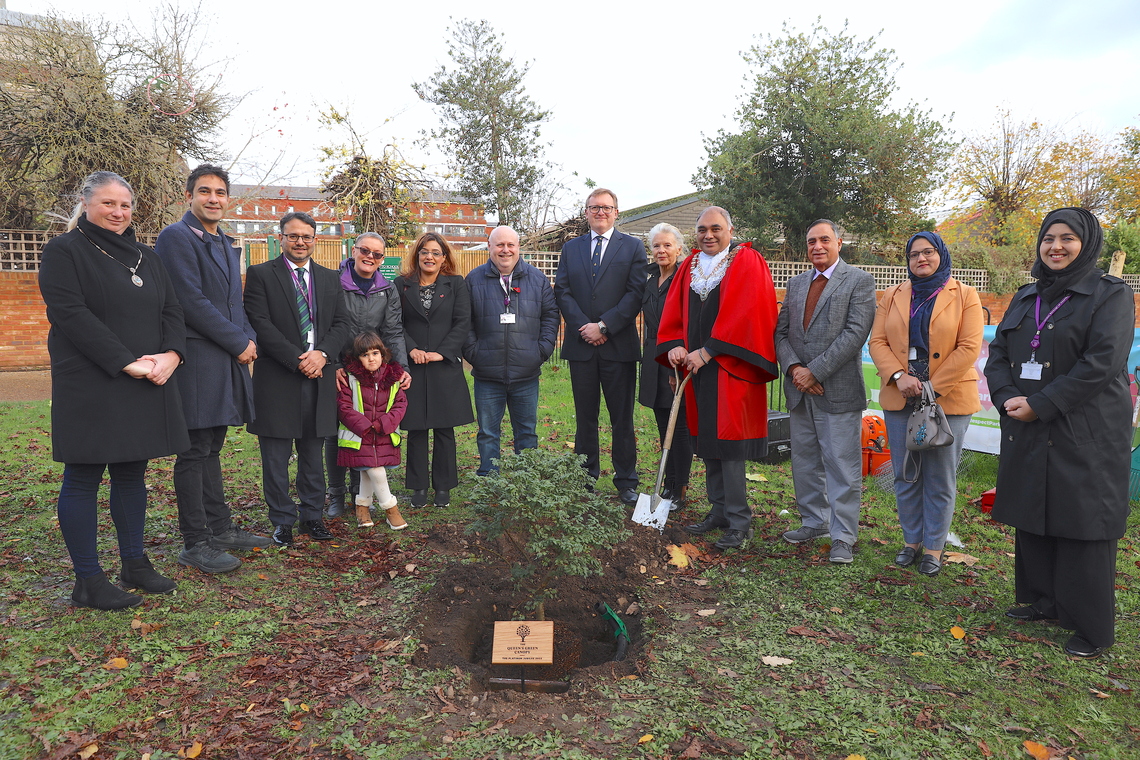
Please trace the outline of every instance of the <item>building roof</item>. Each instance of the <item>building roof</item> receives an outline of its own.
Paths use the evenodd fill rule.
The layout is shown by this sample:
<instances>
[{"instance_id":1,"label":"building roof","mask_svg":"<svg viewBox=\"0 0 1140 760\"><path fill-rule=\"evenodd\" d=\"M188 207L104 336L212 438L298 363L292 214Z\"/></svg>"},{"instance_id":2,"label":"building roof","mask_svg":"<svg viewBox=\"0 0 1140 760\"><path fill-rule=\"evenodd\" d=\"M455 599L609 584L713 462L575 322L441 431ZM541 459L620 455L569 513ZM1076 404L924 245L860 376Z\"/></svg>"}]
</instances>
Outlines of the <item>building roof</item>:
<instances>
[{"instance_id":1,"label":"building roof","mask_svg":"<svg viewBox=\"0 0 1140 760\"><path fill-rule=\"evenodd\" d=\"M624 233L635 235L646 235L657 223L666 222L678 227L682 232L693 228L701 211L712 204L702 197L703 192L697 192L636 208L621 215L616 223Z\"/></svg>"},{"instance_id":2,"label":"building roof","mask_svg":"<svg viewBox=\"0 0 1140 760\"><path fill-rule=\"evenodd\" d=\"M231 184L231 195L240 198L250 198L269 199L273 198L320 201L325 199L325 194L316 186L268 185L235 184ZM443 203L466 204L477 206L482 205L451 191L442 189L431 189L422 202L430 203Z\"/></svg>"}]
</instances>

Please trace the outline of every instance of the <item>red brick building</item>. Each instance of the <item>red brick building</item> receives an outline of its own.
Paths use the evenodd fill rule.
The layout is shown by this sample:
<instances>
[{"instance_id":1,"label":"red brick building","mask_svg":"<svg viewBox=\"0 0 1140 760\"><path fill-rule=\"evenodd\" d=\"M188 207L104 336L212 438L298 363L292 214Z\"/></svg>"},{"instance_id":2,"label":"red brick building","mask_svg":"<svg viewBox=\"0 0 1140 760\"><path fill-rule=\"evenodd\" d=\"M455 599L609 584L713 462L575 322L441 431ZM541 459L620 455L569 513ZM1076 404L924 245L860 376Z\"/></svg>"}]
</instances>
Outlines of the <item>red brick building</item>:
<instances>
[{"instance_id":1,"label":"red brick building","mask_svg":"<svg viewBox=\"0 0 1140 760\"><path fill-rule=\"evenodd\" d=\"M281 216L294 211L308 213L317 221L317 234L341 237L354 235L364 231L355 228L352 214L338 215L317 187L277 185L248 185L234 184L231 188L231 203L224 221L231 234L247 237L260 237L275 233ZM438 233L459 249L485 242L489 230L482 207L448 191L433 191L425 201L412 206L421 223L421 232L429 231Z\"/></svg>"}]
</instances>

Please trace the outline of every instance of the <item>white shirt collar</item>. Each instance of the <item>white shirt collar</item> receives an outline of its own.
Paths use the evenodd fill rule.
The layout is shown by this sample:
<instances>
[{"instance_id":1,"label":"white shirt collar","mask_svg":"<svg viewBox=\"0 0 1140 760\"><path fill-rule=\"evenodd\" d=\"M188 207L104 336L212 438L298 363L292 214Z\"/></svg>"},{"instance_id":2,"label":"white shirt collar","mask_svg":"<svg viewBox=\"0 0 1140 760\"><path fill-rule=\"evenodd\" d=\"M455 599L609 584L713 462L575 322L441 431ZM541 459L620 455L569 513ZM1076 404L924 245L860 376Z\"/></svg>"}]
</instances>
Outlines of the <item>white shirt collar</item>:
<instances>
[{"instance_id":1,"label":"white shirt collar","mask_svg":"<svg viewBox=\"0 0 1140 760\"><path fill-rule=\"evenodd\" d=\"M840 260L837 258L836 262L825 270L821 272L813 267L812 270L813 273L812 282L820 275L826 276L829 281L831 279Z\"/></svg>"}]
</instances>

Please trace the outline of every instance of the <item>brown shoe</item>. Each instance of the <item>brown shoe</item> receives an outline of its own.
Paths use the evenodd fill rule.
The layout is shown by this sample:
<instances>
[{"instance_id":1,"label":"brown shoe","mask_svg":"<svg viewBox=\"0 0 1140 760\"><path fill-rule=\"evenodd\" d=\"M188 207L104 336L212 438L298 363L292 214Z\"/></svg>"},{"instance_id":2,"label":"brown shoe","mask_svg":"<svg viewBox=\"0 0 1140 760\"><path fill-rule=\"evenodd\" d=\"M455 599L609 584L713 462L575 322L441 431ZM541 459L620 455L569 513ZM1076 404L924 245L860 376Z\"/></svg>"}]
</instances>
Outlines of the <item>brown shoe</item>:
<instances>
[{"instance_id":1,"label":"brown shoe","mask_svg":"<svg viewBox=\"0 0 1140 760\"><path fill-rule=\"evenodd\" d=\"M369 505L357 503L356 506L356 515L358 526L362 528L373 527L374 523L371 516Z\"/></svg>"},{"instance_id":2,"label":"brown shoe","mask_svg":"<svg viewBox=\"0 0 1140 760\"><path fill-rule=\"evenodd\" d=\"M401 530L407 527L407 523L402 516L397 506L392 506L386 509L386 521L389 527L394 530Z\"/></svg>"}]
</instances>

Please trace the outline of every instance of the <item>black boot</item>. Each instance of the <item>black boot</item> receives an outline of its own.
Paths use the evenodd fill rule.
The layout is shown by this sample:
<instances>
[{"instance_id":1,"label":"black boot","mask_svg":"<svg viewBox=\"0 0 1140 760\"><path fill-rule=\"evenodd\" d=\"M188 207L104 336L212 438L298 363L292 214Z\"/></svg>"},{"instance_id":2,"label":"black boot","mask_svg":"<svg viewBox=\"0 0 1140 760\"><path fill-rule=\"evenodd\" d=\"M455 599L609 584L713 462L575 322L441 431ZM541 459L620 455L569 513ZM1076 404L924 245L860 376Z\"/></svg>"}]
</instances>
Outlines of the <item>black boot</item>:
<instances>
[{"instance_id":1,"label":"black boot","mask_svg":"<svg viewBox=\"0 0 1140 760\"><path fill-rule=\"evenodd\" d=\"M328 502L327 513L329 518L336 518L342 516L345 510L345 488L335 489L329 489L328 496Z\"/></svg>"},{"instance_id":2,"label":"black boot","mask_svg":"<svg viewBox=\"0 0 1140 760\"><path fill-rule=\"evenodd\" d=\"M72 596L72 601L76 606L93 608L103 610L117 610L136 606L142 603L142 597L125 591L111 584L103 572L88 578L77 578Z\"/></svg>"},{"instance_id":3,"label":"black boot","mask_svg":"<svg viewBox=\"0 0 1140 760\"><path fill-rule=\"evenodd\" d=\"M159 574L154 569L146 555L140 558L122 560L120 579L124 589L140 589L149 593L172 593L176 588L176 582Z\"/></svg>"}]
</instances>

